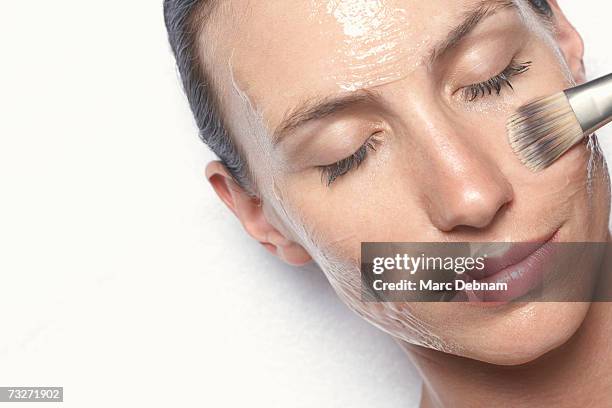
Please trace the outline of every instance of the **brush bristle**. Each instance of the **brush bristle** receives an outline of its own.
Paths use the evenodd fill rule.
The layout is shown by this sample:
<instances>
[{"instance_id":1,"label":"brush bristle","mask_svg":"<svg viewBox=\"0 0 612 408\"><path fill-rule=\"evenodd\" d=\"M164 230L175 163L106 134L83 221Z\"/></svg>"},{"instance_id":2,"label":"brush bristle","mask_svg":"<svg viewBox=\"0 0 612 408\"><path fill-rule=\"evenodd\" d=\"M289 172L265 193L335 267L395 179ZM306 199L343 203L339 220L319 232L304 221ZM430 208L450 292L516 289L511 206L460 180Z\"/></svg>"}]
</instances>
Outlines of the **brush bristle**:
<instances>
[{"instance_id":1,"label":"brush bristle","mask_svg":"<svg viewBox=\"0 0 612 408\"><path fill-rule=\"evenodd\" d=\"M583 139L583 131L565 94L562 92L555 95L537 100L521 107L507 122L507 127L510 144L515 153L526 166L535 171L547 168L566 152Z\"/></svg>"}]
</instances>

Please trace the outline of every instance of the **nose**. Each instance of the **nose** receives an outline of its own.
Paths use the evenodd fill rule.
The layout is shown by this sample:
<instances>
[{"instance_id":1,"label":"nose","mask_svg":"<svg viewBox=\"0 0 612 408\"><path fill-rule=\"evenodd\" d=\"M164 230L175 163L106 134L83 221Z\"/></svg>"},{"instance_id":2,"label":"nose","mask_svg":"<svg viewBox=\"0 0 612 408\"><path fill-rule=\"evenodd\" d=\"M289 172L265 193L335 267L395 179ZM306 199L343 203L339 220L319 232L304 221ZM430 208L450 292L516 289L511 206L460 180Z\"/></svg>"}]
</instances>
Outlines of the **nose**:
<instances>
[{"instance_id":1,"label":"nose","mask_svg":"<svg viewBox=\"0 0 612 408\"><path fill-rule=\"evenodd\" d=\"M475 147L458 140L447 142L443 152L438 150L430 162L429 172L432 176L425 195L428 202L426 207L432 224L441 231L448 232L464 227L482 229L492 224L504 209L513 199L513 191L512 186L495 163Z\"/></svg>"}]
</instances>

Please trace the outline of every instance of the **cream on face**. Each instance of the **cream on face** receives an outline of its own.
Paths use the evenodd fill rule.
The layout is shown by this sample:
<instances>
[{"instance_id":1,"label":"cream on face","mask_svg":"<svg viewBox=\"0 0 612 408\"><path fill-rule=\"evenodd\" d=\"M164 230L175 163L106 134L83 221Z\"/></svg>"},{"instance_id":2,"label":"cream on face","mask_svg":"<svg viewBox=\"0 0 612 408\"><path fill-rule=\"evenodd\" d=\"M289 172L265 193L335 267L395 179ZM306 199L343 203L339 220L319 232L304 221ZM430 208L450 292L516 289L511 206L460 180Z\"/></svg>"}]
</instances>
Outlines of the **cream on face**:
<instances>
[{"instance_id":1,"label":"cream on face","mask_svg":"<svg viewBox=\"0 0 612 408\"><path fill-rule=\"evenodd\" d=\"M372 323L406 341L454 353L476 353L479 347L494 354L497 338L485 339L477 337L483 327L505 335L528 325L545 312L531 309L528 318L520 310L501 319L459 309L455 305L365 304L361 303L358 252L360 241L483 241L496 240L519 241L542 235L564 223L567 239L599 237L599 225L586 209L584 167L588 154L577 149L553 169L535 178L518 162L505 142L505 118L525 100L564 88L568 82L556 48L530 9L505 10L481 23L460 46L435 64L428 63L432 45L438 43L477 1L326 1L299 0L282 2L230 2L228 8L241 24L223 24L218 35L224 42L213 60L229 62L216 72L224 93L221 98L233 133L241 135L239 141L255 171L268 214L307 248L343 300ZM375 97L295 129L278 145L271 138L279 123L304 102L327 96L357 94L363 86L371 89ZM461 88L490 78L504 71L513 58L518 62L533 61L530 71L515 78L515 89L467 103L461 95ZM354 153L374 134L380 135L380 142L358 169L347 174L330 188L322 185L318 166L329 165ZM470 224L478 216L477 226L452 232L457 220ZM495 214L507 202L509 210Z\"/></svg>"},{"instance_id":2,"label":"cream on face","mask_svg":"<svg viewBox=\"0 0 612 408\"><path fill-rule=\"evenodd\" d=\"M317 19L319 26L326 27L337 36L339 29L344 37L333 56L333 69L328 76L341 90L350 91L377 86L404 78L422 62L414 58L415 55L422 55L422 50L428 46L429 36L421 36L415 42L413 32L419 31L415 24L407 18L406 2L401 2L386 0L328 0L326 1L313 1L311 19ZM414 30L406 29L410 24ZM338 71L338 65L343 67Z\"/></svg>"},{"instance_id":3,"label":"cream on face","mask_svg":"<svg viewBox=\"0 0 612 408\"><path fill-rule=\"evenodd\" d=\"M328 1L303 0L299 1L251 3L246 8L242 2L227 2L222 13L233 15L232 31L216 34L226 42L236 37L236 42L228 45L227 53L219 58L232 64L232 71L225 73L228 80L231 75L240 91L249 96L256 110L263 112L271 133L286 112L279 112L270 107L282 106L289 108L309 98L354 91L361 88L379 86L405 77L422 64L430 39L425 23L411 16L407 9L419 2L390 0ZM273 25L275 30L259 30L260 25ZM270 77L275 78L274 83L270 83Z\"/></svg>"}]
</instances>

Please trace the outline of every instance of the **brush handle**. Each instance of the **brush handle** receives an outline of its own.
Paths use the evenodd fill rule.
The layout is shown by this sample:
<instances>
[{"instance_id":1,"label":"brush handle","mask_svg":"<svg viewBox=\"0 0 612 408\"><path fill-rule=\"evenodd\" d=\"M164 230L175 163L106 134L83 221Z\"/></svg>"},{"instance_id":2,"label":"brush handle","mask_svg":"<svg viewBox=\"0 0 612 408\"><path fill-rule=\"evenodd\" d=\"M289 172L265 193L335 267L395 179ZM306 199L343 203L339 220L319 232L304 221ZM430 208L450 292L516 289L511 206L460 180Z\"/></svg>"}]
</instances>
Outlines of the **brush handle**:
<instances>
[{"instance_id":1,"label":"brush handle","mask_svg":"<svg viewBox=\"0 0 612 408\"><path fill-rule=\"evenodd\" d=\"M569 102L583 130L585 135L589 135L602 127L612 121L612 73L605 76L567 90L565 92Z\"/></svg>"}]
</instances>

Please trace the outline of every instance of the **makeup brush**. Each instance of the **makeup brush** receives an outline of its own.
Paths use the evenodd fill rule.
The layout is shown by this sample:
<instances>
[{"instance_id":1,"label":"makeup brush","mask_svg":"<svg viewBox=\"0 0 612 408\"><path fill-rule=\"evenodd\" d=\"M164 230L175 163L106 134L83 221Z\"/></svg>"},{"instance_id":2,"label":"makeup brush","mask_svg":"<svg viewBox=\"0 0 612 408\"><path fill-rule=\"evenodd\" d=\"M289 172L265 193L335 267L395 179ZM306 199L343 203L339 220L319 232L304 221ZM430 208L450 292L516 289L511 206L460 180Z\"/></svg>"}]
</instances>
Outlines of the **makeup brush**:
<instances>
[{"instance_id":1,"label":"makeup brush","mask_svg":"<svg viewBox=\"0 0 612 408\"><path fill-rule=\"evenodd\" d=\"M524 164L534 171L545 169L571 148L588 136L605 125L612 121L612 74L610 74L551 96L539 99L519 108L515 114L510 117L506 125L511 147Z\"/></svg>"}]
</instances>

